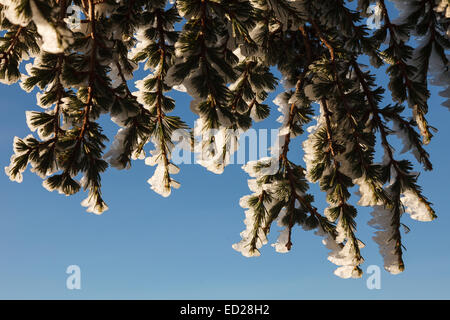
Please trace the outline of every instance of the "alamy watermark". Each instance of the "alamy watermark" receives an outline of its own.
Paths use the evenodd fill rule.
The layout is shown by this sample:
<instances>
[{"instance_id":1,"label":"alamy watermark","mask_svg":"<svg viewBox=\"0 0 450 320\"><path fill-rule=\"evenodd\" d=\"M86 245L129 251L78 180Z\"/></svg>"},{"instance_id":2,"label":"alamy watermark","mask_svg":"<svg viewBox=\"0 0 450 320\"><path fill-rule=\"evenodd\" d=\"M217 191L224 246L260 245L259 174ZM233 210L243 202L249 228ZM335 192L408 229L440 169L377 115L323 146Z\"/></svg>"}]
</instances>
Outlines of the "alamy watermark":
<instances>
[{"instance_id":1,"label":"alamy watermark","mask_svg":"<svg viewBox=\"0 0 450 320\"><path fill-rule=\"evenodd\" d=\"M369 14L366 23L369 29L381 29L382 9L378 2L377 4L373 4L368 7L366 13Z\"/></svg>"},{"instance_id":2,"label":"alamy watermark","mask_svg":"<svg viewBox=\"0 0 450 320\"><path fill-rule=\"evenodd\" d=\"M279 158L283 150L286 139L286 135L282 135L279 129L257 129L251 128L247 130L222 129L218 130L213 129L202 131L199 135L195 135L192 142L192 138L186 130L175 130L172 134L171 138L174 144L171 156L171 160L175 165L186 164L198 164L213 163L217 165L230 165L234 164L243 165L251 161L260 161L265 164L262 169L264 174L272 174L276 173L279 167Z\"/></svg>"},{"instance_id":3,"label":"alamy watermark","mask_svg":"<svg viewBox=\"0 0 450 320\"><path fill-rule=\"evenodd\" d=\"M375 290L373 289L380 290L381 288L381 269L379 266L375 265L371 265L367 267L366 273L371 275L367 278L366 283L366 285L369 290Z\"/></svg>"},{"instance_id":4,"label":"alamy watermark","mask_svg":"<svg viewBox=\"0 0 450 320\"><path fill-rule=\"evenodd\" d=\"M77 265L71 265L67 267L66 272L69 275L66 280L66 288L69 290L81 290L81 270L79 266Z\"/></svg>"},{"instance_id":5,"label":"alamy watermark","mask_svg":"<svg viewBox=\"0 0 450 320\"><path fill-rule=\"evenodd\" d=\"M71 265L67 267L66 272L69 275L66 280L66 288L69 290L81 290L81 268L77 265ZM366 281L366 287L370 290L381 290L381 268L377 265L369 265L366 270L368 277Z\"/></svg>"},{"instance_id":6,"label":"alamy watermark","mask_svg":"<svg viewBox=\"0 0 450 320\"><path fill-rule=\"evenodd\" d=\"M67 15L66 21L68 28L72 30L72 31L76 31L80 30L81 24L82 14L82 10L79 6L75 5L71 5L69 6L68 6L66 11Z\"/></svg>"}]
</instances>

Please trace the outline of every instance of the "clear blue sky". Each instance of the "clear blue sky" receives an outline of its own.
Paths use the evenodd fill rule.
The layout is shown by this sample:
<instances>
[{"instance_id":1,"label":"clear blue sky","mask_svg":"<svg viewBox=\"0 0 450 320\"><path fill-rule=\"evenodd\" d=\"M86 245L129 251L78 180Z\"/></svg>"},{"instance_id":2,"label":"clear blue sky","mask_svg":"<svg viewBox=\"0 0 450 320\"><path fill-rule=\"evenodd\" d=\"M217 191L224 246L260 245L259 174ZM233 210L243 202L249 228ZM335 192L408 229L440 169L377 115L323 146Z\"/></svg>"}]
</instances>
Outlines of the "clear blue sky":
<instances>
[{"instance_id":1,"label":"clear blue sky","mask_svg":"<svg viewBox=\"0 0 450 320\"><path fill-rule=\"evenodd\" d=\"M25 137L29 132L25 120L25 110L37 110L34 94L26 94L17 85L9 86L0 85L0 104L4 114L0 119L0 298L37 298L86 299L99 298L150 299L435 299L450 299L450 244L449 231L450 169L449 164L450 112L442 106L436 88L432 87L429 118L431 124L439 129L428 148L434 165L434 171L421 173L420 183L433 203L439 218L433 222L421 223L404 216L402 221L411 228L411 232L404 236L406 272L393 276L382 270L381 290L368 290L366 286L367 273L360 279L343 280L333 275L335 266L327 261L327 250L313 233L296 228L293 236L294 246L289 254L278 254L269 244L262 248L259 258L245 258L231 248L231 244L240 240L239 234L243 229L243 210L238 203L240 197L249 193L246 175L237 164L229 166L223 175L216 175L197 165L182 165L177 179L183 185L168 198L163 198L152 191L146 181L152 175L154 168L145 166L143 161L135 161L131 170L121 172L111 168L103 176L103 192L110 209L101 216L86 213L80 202L86 196L81 193L70 198L49 192L42 187L40 178L27 171L21 184L11 182L3 172L3 167L8 165L14 136ZM368 246L361 251L366 260L362 270L373 264L384 265L372 238L374 230L367 225L370 209L359 207L358 224L358 235ZM82 273L82 290L66 290L66 268L70 265L79 265ZM177 104L175 114L182 116L191 126L195 118L189 111L189 97L175 92ZM301 140L305 137L295 139L289 157L302 164ZM272 116L258 127L275 128L278 113L272 103ZM312 186L318 209L323 210L326 204L317 186ZM112 138L118 128L107 119L102 119L106 133ZM380 84L384 85L386 80L384 70L378 70ZM273 228L269 243L276 241L278 230ZM136 79L142 78L143 74L138 72Z\"/></svg>"}]
</instances>

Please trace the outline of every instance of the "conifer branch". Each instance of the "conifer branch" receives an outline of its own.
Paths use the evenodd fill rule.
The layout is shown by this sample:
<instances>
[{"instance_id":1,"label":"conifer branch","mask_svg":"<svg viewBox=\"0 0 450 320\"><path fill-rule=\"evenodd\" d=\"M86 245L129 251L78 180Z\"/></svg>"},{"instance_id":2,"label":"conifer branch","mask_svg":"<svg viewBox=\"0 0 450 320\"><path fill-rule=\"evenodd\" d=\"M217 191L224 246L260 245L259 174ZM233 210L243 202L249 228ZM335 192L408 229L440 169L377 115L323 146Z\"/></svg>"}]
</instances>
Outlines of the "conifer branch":
<instances>
[{"instance_id":1,"label":"conifer branch","mask_svg":"<svg viewBox=\"0 0 450 320\"><path fill-rule=\"evenodd\" d=\"M171 182L172 180L169 173L169 163L167 146L166 137L169 135L166 131L164 122L165 114L162 107L163 101L163 85L165 72L166 68L165 63L166 57L165 36L163 31L161 13L160 9L155 9L156 21L156 27L158 35L158 43L160 54L160 61L159 61L157 78L156 87L156 101L155 105L159 134L159 141L161 150L161 154L163 158L165 174L164 172L165 189L170 189Z\"/></svg>"},{"instance_id":2,"label":"conifer branch","mask_svg":"<svg viewBox=\"0 0 450 320\"><path fill-rule=\"evenodd\" d=\"M370 160L368 162L366 158L372 159L369 147L365 152L362 146L366 145L366 143L362 137L364 133L362 131L358 122L357 116L352 107L350 106L351 102L349 102L342 83L338 69L336 58L336 50L334 46L323 34L318 24L315 20L310 20L310 22L323 45L328 50L330 57L331 73L338 92L339 100L344 108L345 115L351 127L351 132L353 147L358 154L359 161L358 168L352 167L353 174L361 169L361 173L356 175L354 179L364 179L369 185L374 195L382 201L386 203L390 202L389 198L383 190L375 175L373 175L374 167ZM329 111L325 113L327 121L327 131L331 132L330 123L330 117L331 113ZM323 102L327 103L324 99Z\"/></svg>"},{"instance_id":3,"label":"conifer branch","mask_svg":"<svg viewBox=\"0 0 450 320\"><path fill-rule=\"evenodd\" d=\"M341 169L341 162L338 158L341 151L336 150L337 142L333 136L332 119L331 121L332 114L328 106L327 98L321 98L321 104L325 121L325 135L324 140L327 144L327 150L324 152L329 154L326 161L331 161L333 166L332 172L326 173L322 173L321 182L321 187L327 191L333 197L328 197L330 202L335 206L328 208L328 218L332 221L338 221L338 234L350 244L350 250L352 257L351 267L353 267L352 274L356 272L356 276L360 276L362 272L358 266L363 260L360 253L360 244L354 233L355 225L354 218L356 215L356 209L347 202L349 197L348 186L352 186L351 182L345 181L349 179ZM331 73L337 88L339 97L344 107L346 115L349 119L352 130L353 138L357 133L356 124L347 101L338 73L336 59L336 53L332 44L324 37L323 33L318 24L314 19L309 20L317 36L330 55Z\"/></svg>"},{"instance_id":4,"label":"conifer branch","mask_svg":"<svg viewBox=\"0 0 450 320\"><path fill-rule=\"evenodd\" d=\"M412 108L415 119L420 129L424 144L428 144L433 136L430 131L428 123L425 116L428 110L426 99L419 98L418 94L414 93L419 89L415 83L408 74L408 66L403 58L394 53L393 57L395 61L395 65L400 69L400 73L403 80L403 84L408 90L409 99L413 105ZM391 44L395 47L394 52L401 52L405 50L401 47L405 46L397 37L395 28L397 27L391 21L384 0L379 0L383 15L386 27L388 28L391 39ZM425 87L426 92L425 96L429 95L428 91ZM401 102L403 102L406 97L401 97ZM395 77L392 74L391 77Z\"/></svg>"},{"instance_id":5,"label":"conifer branch","mask_svg":"<svg viewBox=\"0 0 450 320\"><path fill-rule=\"evenodd\" d=\"M431 205L421 193L415 184L415 179L411 174L407 172L408 168L403 164L395 160L392 149L387 139L388 134L382 121L380 116L380 112L371 91L359 66L353 59L352 64L372 112L373 120L380 133L383 147L388 160L386 164L388 175L387 179L393 175L390 171L390 167L395 170L394 180L388 188L391 199L391 203L384 203L385 208L392 213L391 220L391 225L393 229L392 239L395 243L394 248L397 259L397 267L399 272L404 271L404 263L402 257L402 246L400 229L401 225L400 219L403 212L403 205L401 199L401 194L408 190L414 193L417 198L426 208L432 219L436 217Z\"/></svg>"},{"instance_id":6,"label":"conifer branch","mask_svg":"<svg viewBox=\"0 0 450 320\"><path fill-rule=\"evenodd\" d=\"M8 64L9 59L12 52L14 48L18 41L21 34L24 29L24 27L23 26L19 26L17 29L17 30L11 40L11 42L9 46L5 51L1 52L0 53L0 62L3 64Z\"/></svg>"}]
</instances>

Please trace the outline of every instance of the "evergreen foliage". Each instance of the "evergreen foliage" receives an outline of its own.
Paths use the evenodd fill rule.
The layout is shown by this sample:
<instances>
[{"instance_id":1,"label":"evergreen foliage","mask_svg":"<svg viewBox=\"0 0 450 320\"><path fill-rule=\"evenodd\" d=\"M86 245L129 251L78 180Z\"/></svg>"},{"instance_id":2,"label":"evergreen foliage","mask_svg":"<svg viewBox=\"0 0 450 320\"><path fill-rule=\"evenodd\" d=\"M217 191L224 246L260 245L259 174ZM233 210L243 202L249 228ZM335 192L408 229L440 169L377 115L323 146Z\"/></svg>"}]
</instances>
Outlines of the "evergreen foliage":
<instances>
[{"instance_id":1,"label":"evergreen foliage","mask_svg":"<svg viewBox=\"0 0 450 320\"><path fill-rule=\"evenodd\" d=\"M293 247L291 234L296 225L316 232L330 251L329 260L340 267L334 273L342 278L361 277L363 243L356 235L357 208L351 204L351 187L359 188L358 205L373 207L371 224L377 229L374 239L379 245L387 271L395 274L404 271L402 233L404 212L419 221L430 221L436 218L432 205L422 192L412 163L399 157L391 145L392 134L403 140L403 152L410 151L425 170L432 170L432 164L426 148L436 130L427 122L429 84L443 87L444 106L450 108L448 60L450 25L450 4L448 0L392 0L401 14L395 18L384 0L359 0L354 11L345 0L167 0L0 0L0 81L6 84L19 83L28 93L36 88L39 111L26 111L26 121L31 131L38 134L14 139L14 153L5 171L11 180L21 182L23 172L27 167L44 179L43 187L69 196L85 189L87 197L82 203L90 213L100 214L108 208L101 193L101 175L110 165L119 169L130 168L134 159L145 159L146 164L157 167L148 181L154 191L166 197L181 184L172 178L180 169L171 161L175 143L189 150L200 151L198 163L215 173L222 173L237 149L239 137L257 122L267 118L271 110L265 99L276 88L278 80L273 73L275 67L281 73L284 90L274 101L281 113L278 140L270 149L270 156L246 164L243 168L252 178L248 183L252 194L239 200L246 216L242 240L232 247L246 256L258 256L275 220L283 230L274 246L277 252L287 252ZM199 117L192 129L179 117L171 115L177 103L166 93L173 89L187 92L193 98L191 109ZM107 140L97 119L106 113L120 128L106 153ZM307 192L309 183L318 183L329 204L323 214L316 209L313 196ZM378 87L376 77L361 61L365 56L375 69L387 64L388 88ZM293 138L303 135L304 160L290 159L288 152ZM371 5L376 5L380 26L370 31L365 22ZM128 86L134 72L142 66L149 76L136 82L136 93ZM374 160L377 146L381 146L385 156L380 164ZM81 21L74 21L74 8L81 9ZM383 98L390 95L395 104L383 106ZM149 142L154 148L148 156L145 150Z\"/></svg>"}]
</instances>

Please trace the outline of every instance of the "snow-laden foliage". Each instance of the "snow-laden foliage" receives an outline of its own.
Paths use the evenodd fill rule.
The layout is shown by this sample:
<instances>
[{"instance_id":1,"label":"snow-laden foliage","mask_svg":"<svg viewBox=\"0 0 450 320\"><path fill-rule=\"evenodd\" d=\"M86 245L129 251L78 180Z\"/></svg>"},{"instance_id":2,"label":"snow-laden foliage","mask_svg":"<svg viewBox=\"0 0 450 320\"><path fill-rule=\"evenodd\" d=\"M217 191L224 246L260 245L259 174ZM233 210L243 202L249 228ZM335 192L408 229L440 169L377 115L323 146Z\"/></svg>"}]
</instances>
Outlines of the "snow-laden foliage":
<instances>
[{"instance_id":1,"label":"snow-laden foliage","mask_svg":"<svg viewBox=\"0 0 450 320\"><path fill-rule=\"evenodd\" d=\"M25 113L26 123L32 133L24 138L14 137L14 153L5 172L12 181L21 182L27 166L44 180L43 187L69 196L83 189L89 194L82 204L89 212L100 214L108 209L101 192L101 175L109 165L118 169L130 169L133 161L139 159L155 169L148 181L152 190L165 197L181 184L173 178L179 171L174 156L179 148L196 153L196 163L217 174L221 174L239 149L239 144L255 123L268 118L272 105L265 100L278 84L273 69L278 68L284 90L272 101L280 114L278 134L268 156L246 163L242 168L251 178L248 183L251 194L241 198L240 204L245 210L245 230L233 248L248 257L259 255L274 222L280 227L279 237L272 245L278 253L286 253L293 247L292 235L296 226L315 231L329 251L329 261L337 265L336 275L345 278L361 276L363 242L357 237L355 204L373 208L370 224L377 229L374 239L379 246L388 272L398 273L404 270L402 228L408 230L402 222L404 212L417 221L431 221L437 216L418 184L419 175L408 160L402 160L391 145L391 137L396 135L402 146L399 153L410 152L425 170L432 170L431 158L425 148L432 138L433 127L427 122L429 85L441 87L440 95L446 99L443 105L450 109L448 58L450 27L450 6L448 0L392 0L399 13L394 15L386 0L358 0L356 6L341 0L128 0L0 0L0 82L7 84L19 83L26 92L36 91L37 107ZM171 115L177 102L167 93L171 90L184 91L192 97L191 109L198 117L192 129L179 117ZM98 121L101 114L107 114L119 128L106 151L106 138ZM389 83L386 89L378 86L376 77L360 61L364 55L375 69L386 65ZM308 191L309 183L318 183L328 203L322 214L313 204L314 198ZM289 152L300 138L303 149L303 165L297 152ZM384 151L383 162L374 161L377 145ZM143 79L135 79L134 72L141 68L147 73ZM382 105L384 97L391 97L395 104ZM357 198L351 197L355 186Z\"/></svg>"}]
</instances>

